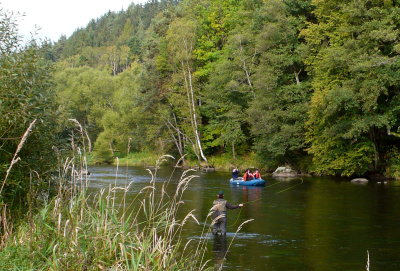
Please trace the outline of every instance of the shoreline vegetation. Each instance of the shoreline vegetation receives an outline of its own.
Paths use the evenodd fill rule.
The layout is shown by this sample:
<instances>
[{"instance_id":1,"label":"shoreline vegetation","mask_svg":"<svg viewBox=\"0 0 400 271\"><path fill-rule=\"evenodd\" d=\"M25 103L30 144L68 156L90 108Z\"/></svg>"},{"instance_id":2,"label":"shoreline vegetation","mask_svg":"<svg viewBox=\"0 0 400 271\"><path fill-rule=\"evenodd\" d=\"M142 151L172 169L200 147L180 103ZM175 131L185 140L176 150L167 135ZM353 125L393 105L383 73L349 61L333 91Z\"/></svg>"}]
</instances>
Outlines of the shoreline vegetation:
<instances>
[{"instance_id":1,"label":"shoreline vegetation","mask_svg":"<svg viewBox=\"0 0 400 271\"><path fill-rule=\"evenodd\" d=\"M230 172L234 167L238 167L241 172L247 169L253 169L258 168L264 173L273 171L256 160L254 152L248 156L234 159L231 157L226 155L214 156L209 157L208 165L204 164L199 165L199 162L192 160L188 158L184 159L176 166L173 162L166 164L173 167L177 167L185 169L195 169L210 168L216 170L225 171ZM111 163L105 163L97 162L95 157L89 155L88 165L118 165L140 166L153 168L156 163L158 159L159 155L149 152L137 152L135 153L129 153L129 155L123 154L120 155L116 154L116 156Z\"/></svg>"},{"instance_id":2,"label":"shoreline vegetation","mask_svg":"<svg viewBox=\"0 0 400 271\"><path fill-rule=\"evenodd\" d=\"M222 171L230 173L234 167L238 168L240 172L244 173L248 169L257 169L265 175L269 176L273 176L276 168L271 168L260 162L254 153L252 153L248 156L234 159L230 156L226 155L214 156L209 157L209 165L199 165L199 162L188 159L186 159L178 165L171 163L166 163L162 166L178 167L184 169L191 169L209 171ZM154 168L154 166L159 157L157 154L149 152L135 152L128 155L121 153L119 157L117 152L116 156L111 163L97 163L95 157L89 155L88 161L88 165L104 165L137 166L149 168ZM395 170L391 172L387 171L386 174L376 174L362 175L357 177L367 177L376 180L400 180L400 171ZM315 175L311 172L293 170L290 176L310 176ZM339 176L342 178L351 178L351 176ZM290 169L290 165L284 165L289 169ZM319 177L324 175L318 174Z\"/></svg>"},{"instance_id":3,"label":"shoreline vegetation","mask_svg":"<svg viewBox=\"0 0 400 271\"><path fill-rule=\"evenodd\" d=\"M175 195L167 195L166 189L157 190L155 184L157 168L170 157L165 156L158 159L151 173L152 180L138 192L133 202L124 201L131 185L112 184L95 195L87 194L88 182L87 175L79 173L87 169L87 164L74 165L74 159L66 160L59 172L58 193L48 203L45 197L40 208L35 212L29 212L28 217L15 227L4 221L5 231L2 237L0 256L0 269L29 270L172 270L222 270L223 261L215 266L204 257L213 223L211 210L206 219L211 225L201 225L191 211L184 217L177 217L178 208L182 203L182 195L192 179L197 177L188 170L183 172L178 184L169 184L170 180L163 181L163 186L176 185ZM195 223L202 227L201 238L197 241L181 239L180 234L186 223ZM35 201L41 197L31 190L30 197L30 210L34 209ZM242 225L251 221L242 222L236 233L241 229ZM116 193L124 195L117 199Z\"/></svg>"}]
</instances>

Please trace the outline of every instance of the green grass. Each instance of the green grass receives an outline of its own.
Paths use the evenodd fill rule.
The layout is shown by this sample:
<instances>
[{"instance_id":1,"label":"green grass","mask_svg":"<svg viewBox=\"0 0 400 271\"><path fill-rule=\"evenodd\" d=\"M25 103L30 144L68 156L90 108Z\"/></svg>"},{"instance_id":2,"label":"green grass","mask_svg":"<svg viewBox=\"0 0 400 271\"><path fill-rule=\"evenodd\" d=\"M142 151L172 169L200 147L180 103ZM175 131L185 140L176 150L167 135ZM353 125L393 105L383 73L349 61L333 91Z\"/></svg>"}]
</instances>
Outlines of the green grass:
<instances>
[{"instance_id":1,"label":"green grass","mask_svg":"<svg viewBox=\"0 0 400 271\"><path fill-rule=\"evenodd\" d=\"M114 155L115 157L112 158L107 162L103 159L93 154L88 155L88 165L101 164L110 164L114 165L121 164L119 165L138 166L151 166L155 165L159 156L156 154L149 151L130 153L129 154L116 152Z\"/></svg>"},{"instance_id":2,"label":"green grass","mask_svg":"<svg viewBox=\"0 0 400 271\"><path fill-rule=\"evenodd\" d=\"M129 155L123 154L115 155L118 157L119 163L119 164L123 165L127 165L128 164L130 166L134 165L139 166L154 166L156 163L159 157L158 155L147 151L143 151L145 152L141 152L129 153ZM116 165L117 163L117 159L114 159L114 163L112 164Z\"/></svg>"}]
</instances>

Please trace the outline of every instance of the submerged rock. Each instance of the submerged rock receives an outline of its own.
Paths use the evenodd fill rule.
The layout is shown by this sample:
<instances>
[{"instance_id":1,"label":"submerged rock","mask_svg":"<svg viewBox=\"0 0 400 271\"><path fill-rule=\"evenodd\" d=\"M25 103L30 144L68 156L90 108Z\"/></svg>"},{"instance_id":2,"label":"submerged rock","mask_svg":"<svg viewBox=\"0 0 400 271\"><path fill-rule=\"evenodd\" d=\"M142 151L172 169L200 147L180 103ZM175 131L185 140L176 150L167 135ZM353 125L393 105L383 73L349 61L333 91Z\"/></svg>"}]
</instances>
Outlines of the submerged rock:
<instances>
[{"instance_id":1,"label":"submerged rock","mask_svg":"<svg viewBox=\"0 0 400 271\"><path fill-rule=\"evenodd\" d=\"M364 178L354 178L356 179L352 179L351 182L354 183L368 183L369 181L368 179Z\"/></svg>"}]
</instances>

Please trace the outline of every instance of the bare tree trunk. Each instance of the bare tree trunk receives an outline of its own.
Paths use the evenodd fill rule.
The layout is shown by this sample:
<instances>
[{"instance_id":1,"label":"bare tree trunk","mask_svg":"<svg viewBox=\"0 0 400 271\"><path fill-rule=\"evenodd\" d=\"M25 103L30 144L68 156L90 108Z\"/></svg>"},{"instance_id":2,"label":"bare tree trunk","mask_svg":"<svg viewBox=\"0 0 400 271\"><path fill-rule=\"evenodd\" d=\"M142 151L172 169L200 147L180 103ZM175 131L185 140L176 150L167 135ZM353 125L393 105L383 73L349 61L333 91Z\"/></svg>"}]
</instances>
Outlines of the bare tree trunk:
<instances>
[{"instance_id":1,"label":"bare tree trunk","mask_svg":"<svg viewBox=\"0 0 400 271\"><path fill-rule=\"evenodd\" d=\"M177 119L176 121L176 116L174 113L173 115L176 129L178 133L178 144L177 146L180 153L180 156L183 157L183 147L182 138L181 134L182 134L178 126Z\"/></svg>"},{"instance_id":2,"label":"bare tree trunk","mask_svg":"<svg viewBox=\"0 0 400 271\"><path fill-rule=\"evenodd\" d=\"M191 125L193 130L195 134L196 141L197 141L196 134L196 130L193 118L194 116L193 112L192 111L191 100L189 91L188 82L186 74L185 67L184 63L182 61L182 67L184 75L186 88L187 92L188 100L188 104L190 112ZM201 160L198 151L199 148L192 142L193 150L198 159L199 163L200 164L201 164Z\"/></svg>"},{"instance_id":3,"label":"bare tree trunk","mask_svg":"<svg viewBox=\"0 0 400 271\"><path fill-rule=\"evenodd\" d=\"M203 152L199 135L197 120L197 118L195 108L194 96L191 78L191 74L189 64L187 63L188 64L189 78L191 94L191 98L192 102L191 104L193 108L193 117L194 121L195 133L197 144L202 158L208 165L208 162Z\"/></svg>"},{"instance_id":4,"label":"bare tree trunk","mask_svg":"<svg viewBox=\"0 0 400 271\"><path fill-rule=\"evenodd\" d=\"M111 142L109 143L110 147L110 150L112 154L113 157L114 155L114 154Z\"/></svg>"},{"instance_id":5,"label":"bare tree trunk","mask_svg":"<svg viewBox=\"0 0 400 271\"><path fill-rule=\"evenodd\" d=\"M173 114L174 116L175 125L172 124L168 118L165 124L169 130L176 146L178 150L181 157L183 157L183 149L181 132L178 127L175 116L175 114ZM173 128L177 133L176 137L171 127L172 128Z\"/></svg>"},{"instance_id":6,"label":"bare tree trunk","mask_svg":"<svg viewBox=\"0 0 400 271\"><path fill-rule=\"evenodd\" d=\"M116 76L116 57L115 52L112 52L111 55L111 63L113 70L113 76Z\"/></svg>"},{"instance_id":7,"label":"bare tree trunk","mask_svg":"<svg viewBox=\"0 0 400 271\"><path fill-rule=\"evenodd\" d=\"M248 83L248 84L253 95L254 100L256 100L256 98L253 87L250 76L251 75L252 67L254 63L254 59L256 55L257 51L255 51L253 55L251 65L249 71L246 65L246 58L245 56L241 57L241 60L243 64L243 68L245 72ZM241 41L240 42L240 53L242 56L243 47Z\"/></svg>"},{"instance_id":8,"label":"bare tree trunk","mask_svg":"<svg viewBox=\"0 0 400 271\"><path fill-rule=\"evenodd\" d=\"M251 91L253 95L254 100L256 100L256 98L255 94L253 90L253 88L250 77L250 74L247 69L246 64L246 60L244 59L242 59L243 64L243 68L246 74L247 80Z\"/></svg>"},{"instance_id":9,"label":"bare tree trunk","mask_svg":"<svg viewBox=\"0 0 400 271\"><path fill-rule=\"evenodd\" d=\"M110 52L109 56L109 60L112 67L113 72L113 76L116 76L117 60L117 54L115 46L111 46L113 47L109 47L109 52Z\"/></svg>"},{"instance_id":10,"label":"bare tree trunk","mask_svg":"<svg viewBox=\"0 0 400 271\"><path fill-rule=\"evenodd\" d=\"M392 135L398 137L400 137L400 134L399 134L395 132L390 131L390 127L388 125L387 130L388 135Z\"/></svg>"},{"instance_id":11,"label":"bare tree trunk","mask_svg":"<svg viewBox=\"0 0 400 271\"><path fill-rule=\"evenodd\" d=\"M294 71L296 82L297 85L300 84L299 75L302 70L301 68L298 72Z\"/></svg>"},{"instance_id":12,"label":"bare tree trunk","mask_svg":"<svg viewBox=\"0 0 400 271\"><path fill-rule=\"evenodd\" d=\"M208 164L208 162L203 152L199 135L197 120L195 105L194 96L194 92L192 82L192 78L190 66L189 61L189 50L188 45L185 39L183 39L184 45L185 45L186 59L186 65L185 65L182 60L182 65L183 71L185 78L187 92L188 96L188 100L190 109L192 125L194 131L196 144L201 156L204 161ZM186 76L185 68L188 72L188 75ZM188 82L189 80L189 84L188 86ZM188 81L187 79L188 76Z\"/></svg>"},{"instance_id":13,"label":"bare tree trunk","mask_svg":"<svg viewBox=\"0 0 400 271\"><path fill-rule=\"evenodd\" d=\"M181 140L179 134L176 138L172 130L168 124L166 123L165 123L170 132L171 135L174 141L174 145L175 144L180 155L181 158L183 156L183 152L181 142Z\"/></svg>"}]
</instances>

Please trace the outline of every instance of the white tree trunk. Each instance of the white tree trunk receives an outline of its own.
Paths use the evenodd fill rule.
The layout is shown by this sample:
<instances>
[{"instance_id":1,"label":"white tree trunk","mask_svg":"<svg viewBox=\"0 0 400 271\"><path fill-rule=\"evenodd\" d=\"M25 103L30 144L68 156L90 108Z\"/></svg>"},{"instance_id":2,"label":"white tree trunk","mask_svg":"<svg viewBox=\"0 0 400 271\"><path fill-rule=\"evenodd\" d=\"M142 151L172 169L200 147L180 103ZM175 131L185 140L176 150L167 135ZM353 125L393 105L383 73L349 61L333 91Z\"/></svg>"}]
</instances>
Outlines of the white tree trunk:
<instances>
[{"instance_id":1,"label":"white tree trunk","mask_svg":"<svg viewBox=\"0 0 400 271\"><path fill-rule=\"evenodd\" d=\"M183 41L185 46L186 60L186 66L182 61L182 66L185 77L187 91L191 116L192 124L195 135L196 144L199 150L201 156L204 161L208 164L208 162L203 152L199 135L197 120L195 105L194 96L194 92L192 82L192 78L190 66L189 61L189 50L187 42L184 38ZM187 82L185 68L187 69L188 73L187 75L189 83L188 87Z\"/></svg>"},{"instance_id":2,"label":"white tree trunk","mask_svg":"<svg viewBox=\"0 0 400 271\"><path fill-rule=\"evenodd\" d=\"M190 112L190 117L192 128L194 132L194 134L196 130L193 118L194 116L192 110L190 94L189 90L188 81L186 74L186 69L184 64L182 61L182 68L184 76L186 89L188 100L188 104ZM193 149L193 150L197 157L200 164L201 164L201 160L199 155L198 152L198 148L196 143L195 145L192 141ZM195 135L196 141L197 144L197 139Z\"/></svg>"},{"instance_id":3,"label":"white tree trunk","mask_svg":"<svg viewBox=\"0 0 400 271\"><path fill-rule=\"evenodd\" d=\"M297 85L300 84L299 75L302 70L301 68L298 72L294 71L296 82Z\"/></svg>"}]
</instances>

